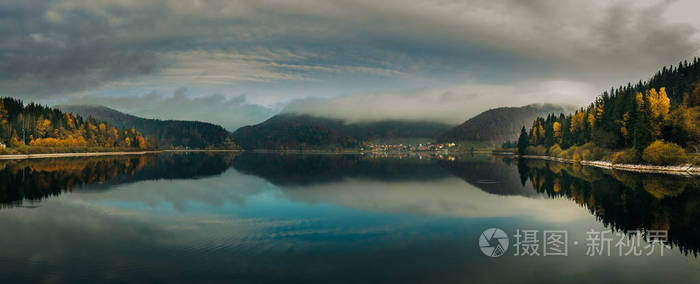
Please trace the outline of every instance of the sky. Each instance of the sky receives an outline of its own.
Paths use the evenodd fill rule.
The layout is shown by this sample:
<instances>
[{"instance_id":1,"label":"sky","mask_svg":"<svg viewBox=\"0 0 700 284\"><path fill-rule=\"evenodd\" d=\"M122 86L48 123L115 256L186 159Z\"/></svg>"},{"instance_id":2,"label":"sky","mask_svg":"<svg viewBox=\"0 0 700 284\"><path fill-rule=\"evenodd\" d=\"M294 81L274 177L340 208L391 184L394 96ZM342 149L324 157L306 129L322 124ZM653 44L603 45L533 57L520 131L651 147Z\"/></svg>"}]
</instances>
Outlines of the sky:
<instances>
[{"instance_id":1,"label":"sky","mask_svg":"<svg viewBox=\"0 0 700 284\"><path fill-rule=\"evenodd\" d=\"M283 0L238 1L234 0L2 0L0 10L0 95L47 104L98 104L147 118L200 120L220 124L232 131L243 125L256 124L280 112L306 113L358 121L397 119L438 121L456 124L489 108L542 103L585 105L609 87L649 78L657 69L700 55L700 16L700 3L692 0L670 1L599 1L535 0L531 1L397 0Z\"/></svg>"}]
</instances>

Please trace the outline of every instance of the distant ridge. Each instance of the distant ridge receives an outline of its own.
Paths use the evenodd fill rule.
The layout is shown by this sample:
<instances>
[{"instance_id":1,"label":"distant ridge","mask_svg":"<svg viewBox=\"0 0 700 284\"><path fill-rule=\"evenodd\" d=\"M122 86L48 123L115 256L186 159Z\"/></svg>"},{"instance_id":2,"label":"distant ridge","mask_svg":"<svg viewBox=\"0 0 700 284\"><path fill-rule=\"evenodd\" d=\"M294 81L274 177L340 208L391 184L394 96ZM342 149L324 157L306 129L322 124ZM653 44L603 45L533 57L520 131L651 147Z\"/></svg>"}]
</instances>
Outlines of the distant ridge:
<instances>
[{"instance_id":1,"label":"distant ridge","mask_svg":"<svg viewBox=\"0 0 700 284\"><path fill-rule=\"evenodd\" d=\"M532 104L520 107L501 107L488 110L481 113L469 119L463 123L447 131L438 137L437 142L444 142L477 141L495 142L499 143L504 141L517 140L522 125L528 128L534 119L540 116L545 116L551 113L568 113L574 111L575 107L550 104Z\"/></svg>"},{"instance_id":2,"label":"distant ridge","mask_svg":"<svg viewBox=\"0 0 700 284\"><path fill-rule=\"evenodd\" d=\"M148 119L124 113L104 106L96 105L57 105L58 109L85 117L93 117L99 120L107 121L116 126L122 128L133 128L143 133L144 135L155 138L160 146L164 148L176 148L187 147L195 149L217 148L218 149L237 149L238 147L229 132L221 126L209 123L197 121L166 120Z\"/></svg>"},{"instance_id":3,"label":"distant ridge","mask_svg":"<svg viewBox=\"0 0 700 284\"><path fill-rule=\"evenodd\" d=\"M417 140L423 142L432 141L439 135L453 126L436 122L418 121L388 120L374 122L348 123L340 119L319 117L304 114L284 113L275 116L259 124L240 128L233 133L234 138L245 149L267 149L271 150L288 149L329 149L358 147L363 143L406 143L401 141L413 141Z\"/></svg>"}]
</instances>

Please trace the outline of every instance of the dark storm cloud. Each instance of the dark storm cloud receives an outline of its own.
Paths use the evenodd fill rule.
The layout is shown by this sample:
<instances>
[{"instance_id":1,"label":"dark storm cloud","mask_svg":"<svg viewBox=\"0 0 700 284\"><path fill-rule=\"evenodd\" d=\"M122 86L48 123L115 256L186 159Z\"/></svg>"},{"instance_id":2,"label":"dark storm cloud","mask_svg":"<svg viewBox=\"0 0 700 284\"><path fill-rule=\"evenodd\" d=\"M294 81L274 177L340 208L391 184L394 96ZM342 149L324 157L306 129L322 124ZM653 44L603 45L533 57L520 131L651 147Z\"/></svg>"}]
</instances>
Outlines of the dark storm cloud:
<instances>
[{"instance_id":1,"label":"dark storm cloud","mask_svg":"<svg viewBox=\"0 0 700 284\"><path fill-rule=\"evenodd\" d=\"M4 93L8 95L25 95L29 97L48 95L60 95L73 91L98 87L107 82L118 80L139 75L150 74L158 70L162 64L152 52L120 51L104 45L89 45L75 48L54 54L46 54L42 56L4 56L0 62L0 78L5 84Z\"/></svg>"},{"instance_id":2,"label":"dark storm cloud","mask_svg":"<svg viewBox=\"0 0 700 284\"><path fill-rule=\"evenodd\" d=\"M571 86L600 90L631 80L643 79L660 67L690 57L698 52L697 27L677 20L665 11L676 2L662 1L630 1L610 3L606 1L459 1L455 0L379 1L360 0L338 1L304 0L295 1L155 0L21 0L9 0L0 4L0 94L51 101L94 94L133 94L136 89L142 94L185 86L194 90L205 89L207 93L248 93L249 102L272 104L310 96L338 96L360 92L377 94L409 89L446 88L457 92L488 84L509 91L520 85L546 85L552 82L572 82ZM493 101L502 101L519 95L515 93L493 94ZM434 109L424 108L425 117L440 112L441 105ZM207 105L190 105L206 114ZM580 96L576 103L585 103L591 96ZM425 92L434 97L436 89ZM581 92L563 94L566 98ZM473 94L462 93L464 100Z\"/></svg>"},{"instance_id":3,"label":"dark storm cloud","mask_svg":"<svg viewBox=\"0 0 700 284\"><path fill-rule=\"evenodd\" d=\"M155 72L163 65L153 51L134 48L122 43L110 33L110 27L106 20L95 15L75 11L60 15L50 12L49 7L57 1L5 1L0 8L0 12L3 16L0 22L0 37L4 38L0 46L0 81L2 94L33 98L40 98L53 95L62 95L73 91L94 88L108 82Z\"/></svg>"}]
</instances>

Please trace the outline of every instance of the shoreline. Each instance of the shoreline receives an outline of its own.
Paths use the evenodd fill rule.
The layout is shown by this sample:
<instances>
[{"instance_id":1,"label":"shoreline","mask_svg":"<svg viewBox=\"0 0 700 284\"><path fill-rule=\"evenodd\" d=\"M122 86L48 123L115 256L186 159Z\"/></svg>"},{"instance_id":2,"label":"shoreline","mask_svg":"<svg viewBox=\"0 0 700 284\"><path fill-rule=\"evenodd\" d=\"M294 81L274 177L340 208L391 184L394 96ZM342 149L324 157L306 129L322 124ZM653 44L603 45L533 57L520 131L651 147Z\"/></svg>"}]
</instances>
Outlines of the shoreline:
<instances>
[{"instance_id":1,"label":"shoreline","mask_svg":"<svg viewBox=\"0 0 700 284\"><path fill-rule=\"evenodd\" d=\"M158 151L139 151L127 152L123 151L115 152L87 152L65 153L55 153L33 154L18 154L0 155L0 160L13 160L30 159L53 158L76 157L84 157L107 156L132 155L143 155L147 154L160 153L164 151L156 150Z\"/></svg>"},{"instance_id":2,"label":"shoreline","mask_svg":"<svg viewBox=\"0 0 700 284\"><path fill-rule=\"evenodd\" d=\"M656 173L680 175L691 176L700 176L700 168L695 167L691 164L684 166L658 166L652 165L630 164L613 164L612 162L602 161L588 161L590 160L575 161L571 159L560 158L548 156L528 155L523 155L519 156L513 155L514 156L529 159L535 159L546 160L564 163L576 164L614 170L619 170L643 173Z\"/></svg>"},{"instance_id":3,"label":"shoreline","mask_svg":"<svg viewBox=\"0 0 700 284\"><path fill-rule=\"evenodd\" d=\"M183 152L240 152L244 150L199 150L196 149L192 150L160 150L138 151L127 151L105 152L78 152L54 153L32 154L16 154L0 155L0 160L16 160L31 159L54 158L84 157L111 156L123 156L136 155L157 154L167 152L174 152L178 153Z\"/></svg>"},{"instance_id":4,"label":"shoreline","mask_svg":"<svg viewBox=\"0 0 700 284\"><path fill-rule=\"evenodd\" d=\"M244 150L224 149L187 149L189 150L181 149L169 149L165 150L159 150L159 152L172 152L176 153L189 152L243 152Z\"/></svg>"},{"instance_id":5,"label":"shoreline","mask_svg":"<svg viewBox=\"0 0 700 284\"><path fill-rule=\"evenodd\" d=\"M700 167L695 167L691 164L684 166L660 166L636 164L615 164L605 161L590 161L588 160L576 161L569 159L548 156L530 155L516 155L512 153L498 152L492 152L488 154L499 156L512 156L520 158L553 161L563 163L576 164L614 170L619 170L643 173L656 173L680 175L691 176L700 176ZM85 157L110 156L120 156L137 155L156 154L168 152L176 153L197 152L242 152L246 150L210 149L212 150L200 149L185 150L183 149L171 149L167 150L131 151L105 152L86 152L62 153L22 154L0 155L0 160L16 160L31 159L54 158ZM250 152L265 153L314 154L356 154L366 154L361 152L341 152L319 151L308 151L288 150L284 151L274 150L253 150ZM478 154L486 154L486 151L478 151Z\"/></svg>"}]
</instances>

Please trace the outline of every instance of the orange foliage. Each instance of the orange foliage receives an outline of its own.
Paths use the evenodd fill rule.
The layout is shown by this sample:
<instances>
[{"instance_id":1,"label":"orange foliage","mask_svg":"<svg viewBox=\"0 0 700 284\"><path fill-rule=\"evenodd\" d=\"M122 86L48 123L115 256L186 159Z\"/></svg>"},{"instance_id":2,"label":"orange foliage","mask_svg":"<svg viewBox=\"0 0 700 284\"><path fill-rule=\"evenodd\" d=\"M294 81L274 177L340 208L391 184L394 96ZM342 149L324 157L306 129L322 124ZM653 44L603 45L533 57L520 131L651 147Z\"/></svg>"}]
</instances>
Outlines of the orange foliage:
<instances>
[{"instance_id":1,"label":"orange foliage","mask_svg":"<svg viewBox=\"0 0 700 284\"><path fill-rule=\"evenodd\" d=\"M30 142L31 147L32 146L55 147L82 147L87 146L87 141L81 136L76 137L69 137L61 139L62 138L39 138Z\"/></svg>"}]
</instances>

